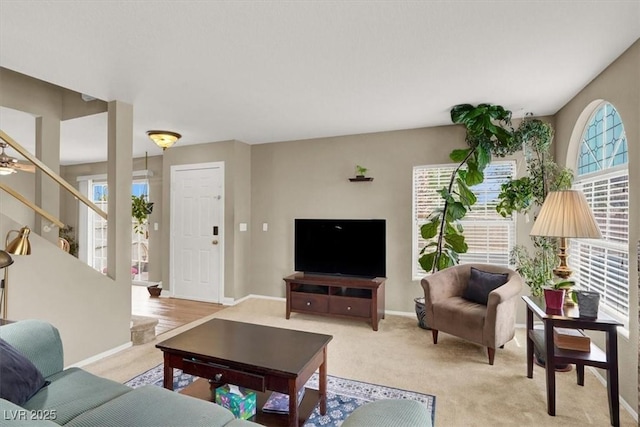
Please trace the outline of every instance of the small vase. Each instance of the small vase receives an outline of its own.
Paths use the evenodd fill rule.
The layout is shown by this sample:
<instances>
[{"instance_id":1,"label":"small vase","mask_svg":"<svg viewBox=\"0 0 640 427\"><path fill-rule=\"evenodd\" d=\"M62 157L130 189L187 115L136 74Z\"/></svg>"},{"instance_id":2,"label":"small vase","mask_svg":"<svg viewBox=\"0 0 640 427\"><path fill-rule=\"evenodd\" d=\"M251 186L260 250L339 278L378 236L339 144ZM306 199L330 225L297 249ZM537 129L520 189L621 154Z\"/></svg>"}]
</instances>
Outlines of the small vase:
<instances>
[{"instance_id":1,"label":"small vase","mask_svg":"<svg viewBox=\"0 0 640 427\"><path fill-rule=\"evenodd\" d=\"M565 294L565 289L544 289L545 303L547 310L552 310L557 311L562 310L564 302Z\"/></svg>"}]
</instances>

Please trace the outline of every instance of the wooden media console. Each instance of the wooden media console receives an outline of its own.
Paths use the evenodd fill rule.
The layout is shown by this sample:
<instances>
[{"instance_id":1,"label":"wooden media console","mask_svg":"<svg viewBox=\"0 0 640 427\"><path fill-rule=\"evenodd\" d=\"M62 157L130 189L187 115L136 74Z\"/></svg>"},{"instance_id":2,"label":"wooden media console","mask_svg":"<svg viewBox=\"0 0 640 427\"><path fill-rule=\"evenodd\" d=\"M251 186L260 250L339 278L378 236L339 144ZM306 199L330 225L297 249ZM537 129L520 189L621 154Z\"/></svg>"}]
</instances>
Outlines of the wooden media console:
<instances>
[{"instance_id":1,"label":"wooden media console","mask_svg":"<svg viewBox=\"0 0 640 427\"><path fill-rule=\"evenodd\" d=\"M291 312L307 313L358 319L367 319L371 324L374 331L378 331L378 322L385 317L385 293L384 288L386 277L377 277L372 279L351 277L312 275L303 273L295 273L284 278L286 285L286 318L289 319Z\"/></svg>"}]
</instances>

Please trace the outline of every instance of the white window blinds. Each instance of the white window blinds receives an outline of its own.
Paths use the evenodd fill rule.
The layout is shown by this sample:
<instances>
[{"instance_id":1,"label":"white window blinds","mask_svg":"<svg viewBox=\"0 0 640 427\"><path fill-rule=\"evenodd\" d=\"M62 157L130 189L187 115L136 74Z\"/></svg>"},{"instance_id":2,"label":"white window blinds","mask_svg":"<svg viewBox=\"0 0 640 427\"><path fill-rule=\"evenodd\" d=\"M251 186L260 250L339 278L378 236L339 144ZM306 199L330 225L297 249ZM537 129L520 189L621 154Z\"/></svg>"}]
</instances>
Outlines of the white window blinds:
<instances>
[{"instance_id":1,"label":"white window blinds","mask_svg":"<svg viewBox=\"0 0 640 427\"><path fill-rule=\"evenodd\" d=\"M468 253L460 255L460 263L480 262L508 266L510 252L515 243L515 217L504 218L497 213L496 208L501 184L513 178L515 171L515 161L496 161L487 166L484 172L485 177L484 182L471 188L478 198L477 202L460 222L464 228L464 236L469 248ZM426 274L418 262L420 251L427 243L420 235L420 226L425 223L433 210L444 206L444 202L438 192L443 187L448 187L451 175L457 165L433 165L413 167L413 278L418 279Z\"/></svg>"},{"instance_id":2,"label":"white window blinds","mask_svg":"<svg viewBox=\"0 0 640 427\"><path fill-rule=\"evenodd\" d=\"M628 170L624 169L585 177L575 184L574 188L583 191L597 221L603 235L603 239L572 239L570 243L570 251L569 264L574 271L577 282L581 287L597 291L601 294L601 307L627 324L629 311L629 280L628 237L629 229Z\"/></svg>"}]
</instances>

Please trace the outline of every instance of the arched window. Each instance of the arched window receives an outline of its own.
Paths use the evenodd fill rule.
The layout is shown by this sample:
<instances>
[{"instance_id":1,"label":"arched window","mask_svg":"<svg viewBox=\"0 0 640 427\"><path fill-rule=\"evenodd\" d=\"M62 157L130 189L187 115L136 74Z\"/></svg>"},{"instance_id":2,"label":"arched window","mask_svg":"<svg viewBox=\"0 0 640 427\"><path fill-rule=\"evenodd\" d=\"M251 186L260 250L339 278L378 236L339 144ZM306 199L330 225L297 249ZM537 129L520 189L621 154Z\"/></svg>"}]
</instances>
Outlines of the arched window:
<instances>
[{"instance_id":1,"label":"arched window","mask_svg":"<svg viewBox=\"0 0 640 427\"><path fill-rule=\"evenodd\" d=\"M570 245L571 250L570 263L575 272L578 283L582 288L598 291L601 295L600 308L617 318L628 327L629 321L629 192L627 143L623 124L620 116L611 103L603 102L596 109L588 122L583 134L578 152L577 175L574 188L584 192L602 232L603 239L573 239Z\"/></svg>"}]
</instances>

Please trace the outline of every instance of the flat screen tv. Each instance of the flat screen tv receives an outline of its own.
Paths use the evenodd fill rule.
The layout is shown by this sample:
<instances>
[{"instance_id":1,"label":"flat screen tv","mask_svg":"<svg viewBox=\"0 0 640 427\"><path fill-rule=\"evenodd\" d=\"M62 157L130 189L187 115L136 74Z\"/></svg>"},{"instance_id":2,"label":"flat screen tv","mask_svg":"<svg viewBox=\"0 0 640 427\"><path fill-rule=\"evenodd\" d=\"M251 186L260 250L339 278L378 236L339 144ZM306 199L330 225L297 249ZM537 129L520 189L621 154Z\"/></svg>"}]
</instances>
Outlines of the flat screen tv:
<instances>
[{"instance_id":1,"label":"flat screen tv","mask_svg":"<svg viewBox=\"0 0 640 427\"><path fill-rule=\"evenodd\" d=\"M295 230L294 267L296 271L312 274L353 276L370 278L386 276L386 221L381 219L295 219Z\"/></svg>"}]
</instances>

